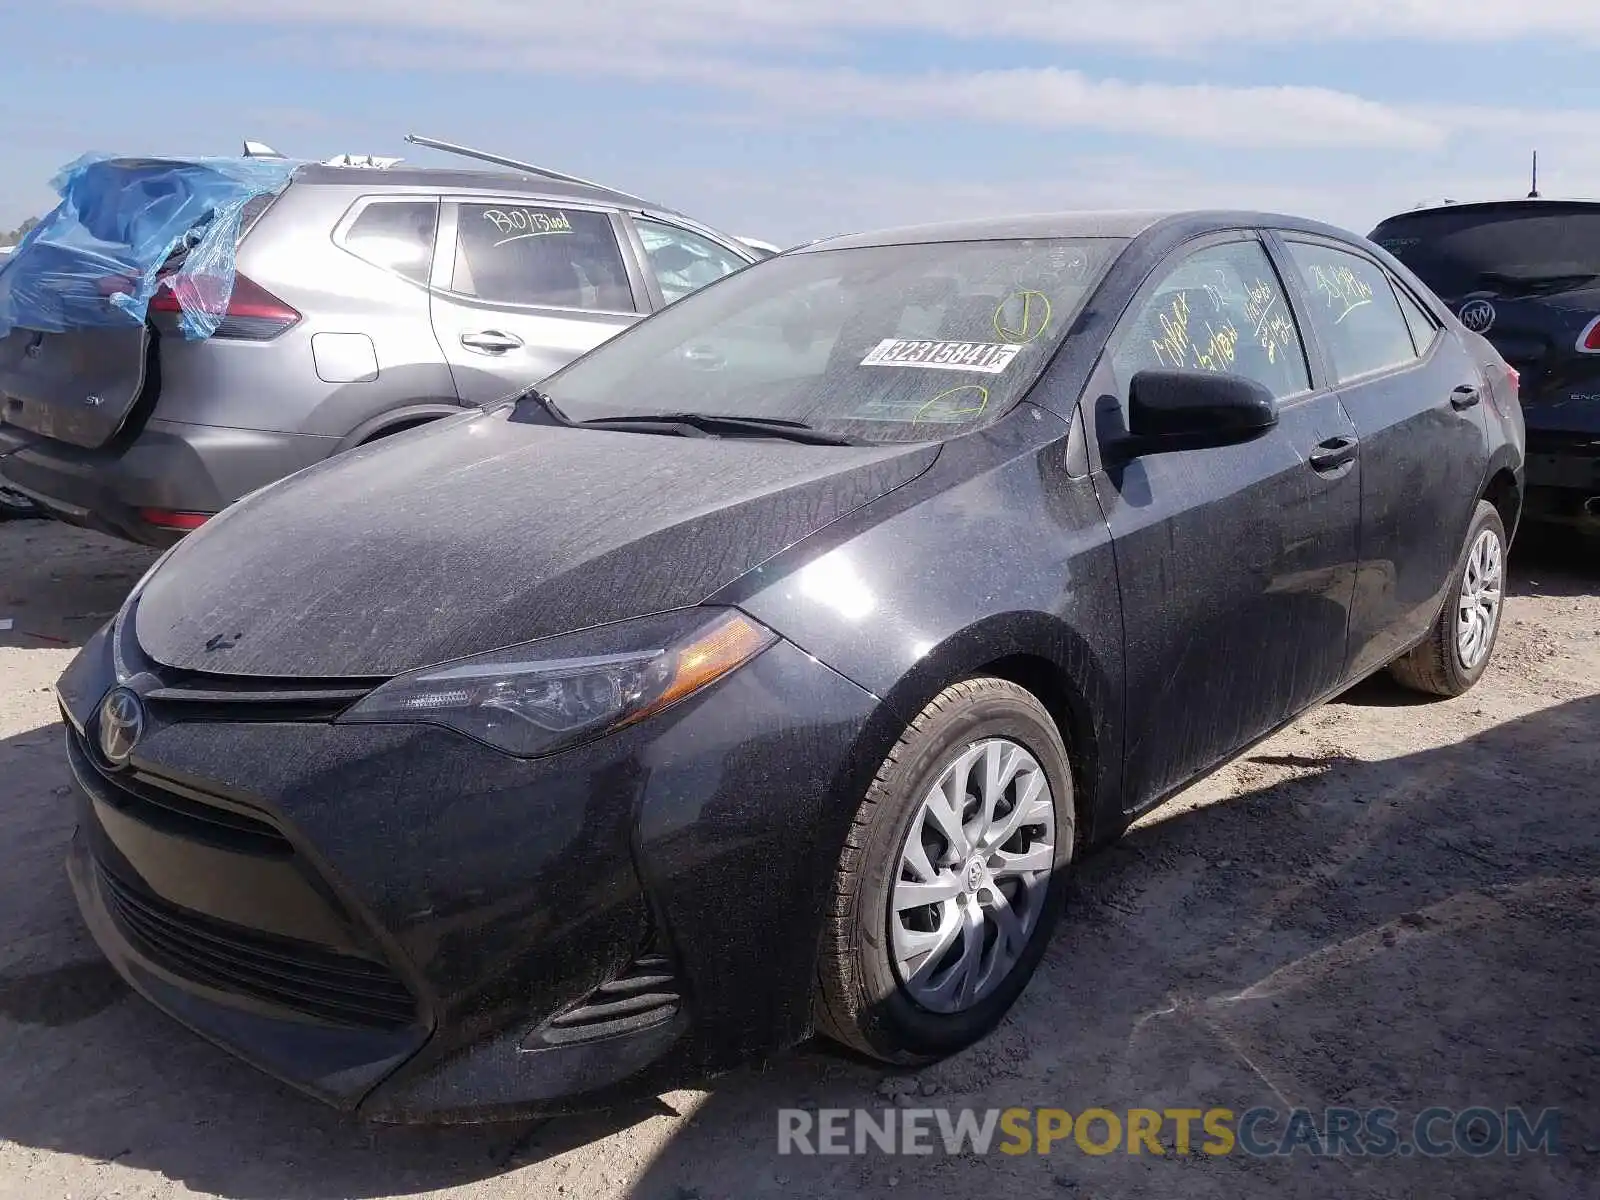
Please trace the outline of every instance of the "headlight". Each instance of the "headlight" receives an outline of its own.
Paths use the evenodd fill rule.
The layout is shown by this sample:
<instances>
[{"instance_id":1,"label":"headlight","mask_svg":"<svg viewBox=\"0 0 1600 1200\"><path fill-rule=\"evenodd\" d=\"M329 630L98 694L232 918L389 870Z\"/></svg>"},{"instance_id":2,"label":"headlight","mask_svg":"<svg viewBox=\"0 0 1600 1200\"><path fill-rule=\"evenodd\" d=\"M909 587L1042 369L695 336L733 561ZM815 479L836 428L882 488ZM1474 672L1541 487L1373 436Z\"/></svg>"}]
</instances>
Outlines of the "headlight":
<instances>
[{"instance_id":1,"label":"headlight","mask_svg":"<svg viewBox=\"0 0 1600 1200\"><path fill-rule=\"evenodd\" d=\"M736 610L691 609L546 639L402 675L373 691L337 719L342 723L423 723L447 727L521 758L543 755L642 720L728 674L776 641L774 633ZM596 642L612 651L595 654Z\"/></svg>"}]
</instances>

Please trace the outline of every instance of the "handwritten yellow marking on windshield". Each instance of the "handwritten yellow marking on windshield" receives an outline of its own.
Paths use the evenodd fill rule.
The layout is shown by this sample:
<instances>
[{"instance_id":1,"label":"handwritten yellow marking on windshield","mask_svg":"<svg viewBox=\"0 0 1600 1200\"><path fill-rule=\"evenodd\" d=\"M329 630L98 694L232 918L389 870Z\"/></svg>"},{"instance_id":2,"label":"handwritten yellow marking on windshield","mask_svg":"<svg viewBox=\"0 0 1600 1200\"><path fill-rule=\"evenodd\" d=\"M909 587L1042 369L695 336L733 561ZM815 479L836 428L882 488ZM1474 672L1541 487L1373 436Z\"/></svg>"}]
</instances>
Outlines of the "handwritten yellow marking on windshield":
<instances>
[{"instance_id":1,"label":"handwritten yellow marking on windshield","mask_svg":"<svg viewBox=\"0 0 1600 1200\"><path fill-rule=\"evenodd\" d=\"M925 413L948 398L963 393L976 393L976 398L969 398L964 401L970 407L954 408L947 410L940 414L943 418L979 415L985 410L989 401L989 390L981 385L961 385L944 390L931 398L919 408L913 418L913 423L922 420Z\"/></svg>"},{"instance_id":2,"label":"handwritten yellow marking on windshield","mask_svg":"<svg viewBox=\"0 0 1600 1200\"><path fill-rule=\"evenodd\" d=\"M1363 281L1347 266L1330 266L1316 265L1311 268L1311 281L1314 289L1324 297L1330 308L1337 312L1334 323L1341 323L1353 310L1373 302L1373 289Z\"/></svg>"},{"instance_id":3,"label":"handwritten yellow marking on windshield","mask_svg":"<svg viewBox=\"0 0 1600 1200\"><path fill-rule=\"evenodd\" d=\"M1053 315L1051 302L1044 293L1034 290L1014 292L997 307L993 320L995 332L1003 341L1026 344L1040 336L1048 327Z\"/></svg>"}]
</instances>

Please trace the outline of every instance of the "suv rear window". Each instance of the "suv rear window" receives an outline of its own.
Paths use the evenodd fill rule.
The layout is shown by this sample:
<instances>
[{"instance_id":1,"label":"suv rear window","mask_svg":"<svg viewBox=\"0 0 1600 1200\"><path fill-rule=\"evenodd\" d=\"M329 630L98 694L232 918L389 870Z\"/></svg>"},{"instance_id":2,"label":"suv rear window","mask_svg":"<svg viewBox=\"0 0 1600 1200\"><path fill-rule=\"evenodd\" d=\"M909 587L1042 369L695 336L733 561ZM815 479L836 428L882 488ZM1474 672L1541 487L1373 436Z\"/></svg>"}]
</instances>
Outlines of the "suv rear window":
<instances>
[{"instance_id":1,"label":"suv rear window","mask_svg":"<svg viewBox=\"0 0 1600 1200\"><path fill-rule=\"evenodd\" d=\"M546 206L463 203L458 210L458 242L451 291L496 303L620 312L636 312L634 298L611 218L607 213Z\"/></svg>"},{"instance_id":2,"label":"suv rear window","mask_svg":"<svg viewBox=\"0 0 1600 1200\"><path fill-rule=\"evenodd\" d=\"M1381 223L1370 236L1444 298L1458 298L1475 290L1489 290L1505 296L1534 295L1580 287L1600 277L1600 205L1566 205L1554 201L1498 206L1450 208L1396 216Z\"/></svg>"}]
</instances>

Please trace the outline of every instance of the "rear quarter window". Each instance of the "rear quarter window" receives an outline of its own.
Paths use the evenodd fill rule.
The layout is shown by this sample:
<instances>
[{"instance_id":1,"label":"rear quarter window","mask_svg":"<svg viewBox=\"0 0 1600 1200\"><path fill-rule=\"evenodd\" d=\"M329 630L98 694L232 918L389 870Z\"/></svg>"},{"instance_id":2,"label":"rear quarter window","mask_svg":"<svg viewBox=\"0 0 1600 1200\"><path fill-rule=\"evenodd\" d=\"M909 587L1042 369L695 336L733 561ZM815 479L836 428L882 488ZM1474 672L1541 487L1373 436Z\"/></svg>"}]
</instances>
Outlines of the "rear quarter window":
<instances>
[{"instance_id":1,"label":"rear quarter window","mask_svg":"<svg viewBox=\"0 0 1600 1200\"><path fill-rule=\"evenodd\" d=\"M367 262L421 284L427 284L433 257L439 206L438 201L419 200L369 202L343 234L341 242L345 249Z\"/></svg>"}]
</instances>

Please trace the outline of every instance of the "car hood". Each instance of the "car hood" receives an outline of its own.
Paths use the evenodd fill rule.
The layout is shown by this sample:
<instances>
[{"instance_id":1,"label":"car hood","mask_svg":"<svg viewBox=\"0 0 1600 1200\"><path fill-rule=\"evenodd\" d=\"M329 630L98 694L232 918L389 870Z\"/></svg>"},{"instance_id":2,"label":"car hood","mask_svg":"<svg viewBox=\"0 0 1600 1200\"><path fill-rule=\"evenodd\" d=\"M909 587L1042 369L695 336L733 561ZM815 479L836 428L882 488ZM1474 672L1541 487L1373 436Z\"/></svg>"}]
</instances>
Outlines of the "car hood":
<instances>
[{"instance_id":1,"label":"car hood","mask_svg":"<svg viewBox=\"0 0 1600 1200\"><path fill-rule=\"evenodd\" d=\"M321 464L247 498L185 539L151 575L135 601L134 630L142 652L166 666L213 673L307 679L384 676L502 646L698 602L779 551L925 471L938 455L938 446L822 447L766 440L693 438L515 423L501 412L409 433Z\"/></svg>"}]
</instances>

